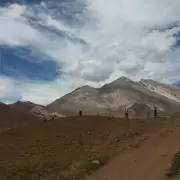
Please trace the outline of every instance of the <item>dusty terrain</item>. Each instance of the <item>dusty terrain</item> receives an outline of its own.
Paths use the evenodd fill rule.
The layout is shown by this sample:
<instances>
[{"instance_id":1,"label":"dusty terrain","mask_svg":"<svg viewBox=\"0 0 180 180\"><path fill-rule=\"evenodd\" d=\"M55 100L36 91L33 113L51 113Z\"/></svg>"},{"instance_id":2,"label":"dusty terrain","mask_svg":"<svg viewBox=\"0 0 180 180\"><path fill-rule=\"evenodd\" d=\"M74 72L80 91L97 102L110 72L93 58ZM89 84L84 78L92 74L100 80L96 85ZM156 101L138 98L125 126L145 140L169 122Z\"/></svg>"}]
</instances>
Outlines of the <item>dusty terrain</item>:
<instances>
[{"instance_id":1,"label":"dusty terrain","mask_svg":"<svg viewBox=\"0 0 180 180\"><path fill-rule=\"evenodd\" d=\"M180 137L180 124L179 120L166 119L132 120L119 119L96 116L78 117L67 117L62 119L46 122L41 121L35 117L17 110L6 105L0 104L0 155L0 180L18 180L22 179L31 180L78 180L82 179L99 180L132 180L136 180L148 179L155 180L164 178L165 171L170 165L173 154L179 150L180 146L179 135Z\"/></svg>"},{"instance_id":2,"label":"dusty terrain","mask_svg":"<svg viewBox=\"0 0 180 180\"><path fill-rule=\"evenodd\" d=\"M92 176L86 179L90 180L120 180L118 179L127 180L146 180L144 179L153 180L166 180L165 174L167 170L171 165L171 161L173 156L176 152L180 151L180 143L179 139L180 135L180 123L176 121L175 124L170 125L160 130L153 134L150 134L144 137L146 140L139 143L135 141L134 144L137 144L137 147L128 151L124 154L122 154L116 157L107 165L97 172ZM143 139L143 136L142 137L139 139Z\"/></svg>"}]
</instances>

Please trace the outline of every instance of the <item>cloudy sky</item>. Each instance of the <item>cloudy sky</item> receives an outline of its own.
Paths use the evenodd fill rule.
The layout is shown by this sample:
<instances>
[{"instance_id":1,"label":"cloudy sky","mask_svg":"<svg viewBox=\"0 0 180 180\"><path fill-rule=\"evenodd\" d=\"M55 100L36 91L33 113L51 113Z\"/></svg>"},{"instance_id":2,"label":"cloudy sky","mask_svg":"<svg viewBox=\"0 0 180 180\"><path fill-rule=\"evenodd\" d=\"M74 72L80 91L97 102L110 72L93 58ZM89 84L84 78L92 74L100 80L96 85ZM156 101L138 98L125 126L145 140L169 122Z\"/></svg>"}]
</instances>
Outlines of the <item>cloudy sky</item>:
<instances>
[{"instance_id":1,"label":"cloudy sky","mask_svg":"<svg viewBox=\"0 0 180 180\"><path fill-rule=\"evenodd\" d=\"M83 85L90 85L96 87L116 79L122 76L126 76L134 80L138 80L142 78L149 78L167 83L172 83L179 82L180 78L180 0L73 0L1 0L0 5L0 101L7 103L12 102L17 100L30 101L43 104L47 104L55 99L76 88Z\"/></svg>"}]
</instances>

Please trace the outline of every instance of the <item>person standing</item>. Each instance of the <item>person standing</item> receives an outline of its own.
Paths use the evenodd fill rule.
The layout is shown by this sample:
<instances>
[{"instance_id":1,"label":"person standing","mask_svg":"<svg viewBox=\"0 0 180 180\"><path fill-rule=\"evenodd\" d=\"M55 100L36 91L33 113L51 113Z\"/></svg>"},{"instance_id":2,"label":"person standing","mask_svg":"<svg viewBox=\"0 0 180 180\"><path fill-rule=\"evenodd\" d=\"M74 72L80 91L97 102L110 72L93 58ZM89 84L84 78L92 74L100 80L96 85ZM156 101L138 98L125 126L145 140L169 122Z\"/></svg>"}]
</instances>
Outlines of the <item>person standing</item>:
<instances>
[{"instance_id":1,"label":"person standing","mask_svg":"<svg viewBox=\"0 0 180 180\"><path fill-rule=\"evenodd\" d=\"M128 109L125 109L125 119L129 119L129 113Z\"/></svg>"},{"instance_id":2,"label":"person standing","mask_svg":"<svg viewBox=\"0 0 180 180\"><path fill-rule=\"evenodd\" d=\"M83 114L81 108L79 111L79 116L82 116Z\"/></svg>"},{"instance_id":3,"label":"person standing","mask_svg":"<svg viewBox=\"0 0 180 180\"><path fill-rule=\"evenodd\" d=\"M158 115L157 107L154 107L154 116L155 118L159 116Z\"/></svg>"}]
</instances>

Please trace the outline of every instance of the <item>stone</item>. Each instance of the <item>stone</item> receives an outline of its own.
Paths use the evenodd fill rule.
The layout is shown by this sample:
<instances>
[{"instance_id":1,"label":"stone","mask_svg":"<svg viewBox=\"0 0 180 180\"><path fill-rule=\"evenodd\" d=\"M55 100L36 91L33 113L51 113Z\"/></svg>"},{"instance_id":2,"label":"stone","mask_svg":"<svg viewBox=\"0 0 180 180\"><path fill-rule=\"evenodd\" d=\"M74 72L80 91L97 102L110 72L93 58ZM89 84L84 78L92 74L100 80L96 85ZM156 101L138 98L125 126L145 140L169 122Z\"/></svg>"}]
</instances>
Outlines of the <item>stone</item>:
<instances>
[{"instance_id":1,"label":"stone","mask_svg":"<svg viewBox=\"0 0 180 180\"><path fill-rule=\"evenodd\" d=\"M100 165L100 161L98 160L93 160L91 163L93 164Z\"/></svg>"}]
</instances>

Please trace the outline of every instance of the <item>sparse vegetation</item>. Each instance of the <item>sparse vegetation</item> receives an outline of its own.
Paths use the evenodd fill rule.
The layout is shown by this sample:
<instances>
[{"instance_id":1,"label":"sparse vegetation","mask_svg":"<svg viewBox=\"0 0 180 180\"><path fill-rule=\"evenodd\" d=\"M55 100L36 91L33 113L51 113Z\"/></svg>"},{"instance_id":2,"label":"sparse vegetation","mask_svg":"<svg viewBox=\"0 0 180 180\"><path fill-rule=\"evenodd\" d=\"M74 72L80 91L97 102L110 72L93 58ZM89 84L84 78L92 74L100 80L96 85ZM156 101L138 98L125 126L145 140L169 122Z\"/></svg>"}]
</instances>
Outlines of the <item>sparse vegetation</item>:
<instances>
[{"instance_id":1,"label":"sparse vegetation","mask_svg":"<svg viewBox=\"0 0 180 180\"><path fill-rule=\"evenodd\" d=\"M171 166L169 170L168 170L166 174L168 177L172 177L180 174L180 152L177 152L174 156L172 160Z\"/></svg>"}]
</instances>

